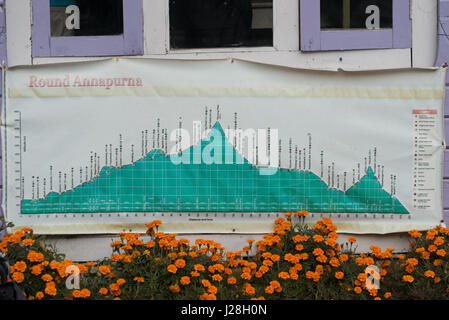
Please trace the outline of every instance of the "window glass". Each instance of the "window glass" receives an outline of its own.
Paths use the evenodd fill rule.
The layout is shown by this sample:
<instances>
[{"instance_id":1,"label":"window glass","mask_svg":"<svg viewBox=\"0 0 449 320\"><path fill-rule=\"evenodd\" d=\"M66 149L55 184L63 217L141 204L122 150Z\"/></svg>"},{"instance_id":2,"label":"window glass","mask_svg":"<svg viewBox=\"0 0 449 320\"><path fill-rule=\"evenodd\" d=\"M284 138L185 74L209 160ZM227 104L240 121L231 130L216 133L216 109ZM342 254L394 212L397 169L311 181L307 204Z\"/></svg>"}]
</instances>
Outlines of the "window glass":
<instances>
[{"instance_id":1,"label":"window glass","mask_svg":"<svg viewBox=\"0 0 449 320\"><path fill-rule=\"evenodd\" d=\"M50 0L51 37L70 36L89 36L118 35L123 34L123 0Z\"/></svg>"},{"instance_id":2,"label":"window glass","mask_svg":"<svg viewBox=\"0 0 449 320\"><path fill-rule=\"evenodd\" d=\"M321 0L321 10L320 14L321 18L321 29L373 29L392 28L392 0Z\"/></svg>"},{"instance_id":3,"label":"window glass","mask_svg":"<svg viewBox=\"0 0 449 320\"><path fill-rule=\"evenodd\" d=\"M225 47L254 46L272 46L273 38L273 15L272 0L169 0L170 24L170 42L171 48L202 48Z\"/></svg>"}]
</instances>

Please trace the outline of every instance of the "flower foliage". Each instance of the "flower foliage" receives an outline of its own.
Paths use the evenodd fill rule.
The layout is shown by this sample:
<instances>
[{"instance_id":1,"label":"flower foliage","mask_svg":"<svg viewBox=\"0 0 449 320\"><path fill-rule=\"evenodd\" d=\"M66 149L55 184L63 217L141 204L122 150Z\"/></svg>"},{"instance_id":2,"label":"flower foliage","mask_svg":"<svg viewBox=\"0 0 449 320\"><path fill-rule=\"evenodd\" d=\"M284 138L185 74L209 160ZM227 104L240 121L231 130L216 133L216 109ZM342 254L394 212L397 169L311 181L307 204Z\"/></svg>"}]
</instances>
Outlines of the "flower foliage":
<instances>
[{"instance_id":1,"label":"flower foliage","mask_svg":"<svg viewBox=\"0 0 449 320\"><path fill-rule=\"evenodd\" d=\"M330 218L323 218L312 227L304 223L307 211L289 212L274 221L273 232L265 235L261 241L248 240L246 246L235 252L227 250L221 244L210 240L196 239L193 243L176 235L159 232L160 221L156 220L146 224L146 235L135 233L119 233L119 240L110 243L112 252L109 258L94 262L74 263L44 244L44 239L33 234L31 229L25 228L12 234L6 234L0 244L0 250L8 257L11 267L11 278L18 283L29 299L198 299L205 300L226 299L233 300L256 299L445 299L449 297L449 282L447 272L449 259L448 234L449 230L440 226L422 233L416 230L410 231L410 250L403 254L393 254L394 248L388 248L384 251L375 246L370 246L370 253L355 254L357 240L352 236L340 242L337 228ZM68 289L66 285L72 265L80 272L80 288Z\"/></svg>"}]
</instances>

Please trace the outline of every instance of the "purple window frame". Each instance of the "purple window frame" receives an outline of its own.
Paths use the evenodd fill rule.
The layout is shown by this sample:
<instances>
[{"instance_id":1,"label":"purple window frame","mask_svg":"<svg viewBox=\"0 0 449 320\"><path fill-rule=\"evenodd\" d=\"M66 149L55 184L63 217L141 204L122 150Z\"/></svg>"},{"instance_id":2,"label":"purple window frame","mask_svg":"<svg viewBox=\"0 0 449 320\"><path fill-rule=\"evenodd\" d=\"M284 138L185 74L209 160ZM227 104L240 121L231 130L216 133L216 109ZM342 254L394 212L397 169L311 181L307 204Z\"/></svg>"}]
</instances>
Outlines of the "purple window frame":
<instances>
[{"instance_id":1,"label":"purple window frame","mask_svg":"<svg viewBox=\"0 0 449 320\"><path fill-rule=\"evenodd\" d=\"M367 30L321 30L320 15L320 0L300 0L300 19L301 51L328 51L333 50L368 49L405 48L411 48L411 31L410 4L410 0L393 0L393 25L392 29Z\"/></svg>"},{"instance_id":2,"label":"purple window frame","mask_svg":"<svg viewBox=\"0 0 449 320\"><path fill-rule=\"evenodd\" d=\"M124 29L122 35L112 36L80 36L58 37L51 37L50 28L50 0L32 0L33 19L32 32L32 57L39 57L85 56L106 56L129 55L143 55L143 47L142 0L123 0L123 17Z\"/></svg>"}]
</instances>

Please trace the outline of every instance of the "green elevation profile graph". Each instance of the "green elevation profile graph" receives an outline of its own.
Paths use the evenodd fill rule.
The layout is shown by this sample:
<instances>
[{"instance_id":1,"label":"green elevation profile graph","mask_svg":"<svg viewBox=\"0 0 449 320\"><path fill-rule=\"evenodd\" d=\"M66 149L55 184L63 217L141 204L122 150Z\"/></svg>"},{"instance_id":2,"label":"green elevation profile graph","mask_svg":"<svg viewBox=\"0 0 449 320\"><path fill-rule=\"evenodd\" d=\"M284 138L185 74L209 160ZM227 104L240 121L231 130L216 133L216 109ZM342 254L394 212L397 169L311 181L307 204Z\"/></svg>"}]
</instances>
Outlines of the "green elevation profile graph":
<instances>
[{"instance_id":1,"label":"green elevation profile graph","mask_svg":"<svg viewBox=\"0 0 449 320\"><path fill-rule=\"evenodd\" d=\"M98 169L99 173L95 177L68 190L60 192L51 191L42 198L21 200L21 214L59 213L136 212L282 212L301 210L307 210L311 212L360 213L408 213L407 209L393 196L383 189L371 166L367 166L363 176L346 191L331 187L321 178L310 170L294 170L281 168L269 175L260 174L261 168L251 163L240 155L229 142L218 120L212 128L218 132L223 155L231 149L233 163L206 164L202 163L174 163L165 150L154 149L130 164L119 166L108 165ZM201 140L185 151L192 159L194 152L203 152L213 138Z\"/></svg>"}]
</instances>

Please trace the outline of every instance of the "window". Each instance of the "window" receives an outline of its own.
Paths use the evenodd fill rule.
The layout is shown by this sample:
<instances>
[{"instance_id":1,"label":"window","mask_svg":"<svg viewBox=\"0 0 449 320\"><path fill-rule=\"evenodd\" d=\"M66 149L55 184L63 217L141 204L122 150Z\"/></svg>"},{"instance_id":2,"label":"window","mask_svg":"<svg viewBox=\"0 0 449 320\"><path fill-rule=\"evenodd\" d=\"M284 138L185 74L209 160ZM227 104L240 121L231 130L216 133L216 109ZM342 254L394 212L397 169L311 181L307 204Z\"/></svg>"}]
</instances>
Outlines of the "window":
<instances>
[{"instance_id":1,"label":"window","mask_svg":"<svg viewBox=\"0 0 449 320\"><path fill-rule=\"evenodd\" d=\"M273 40L273 11L272 0L169 0L170 28L170 46L175 49L188 48L242 47L243 46L251 47L258 46L272 46Z\"/></svg>"},{"instance_id":2,"label":"window","mask_svg":"<svg viewBox=\"0 0 449 320\"><path fill-rule=\"evenodd\" d=\"M314 51L360 49L401 48L411 48L411 34L410 5L409 0L300 0L301 38L301 51Z\"/></svg>"},{"instance_id":3,"label":"window","mask_svg":"<svg viewBox=\"0 0 449 320\"><path fill-rule=\"evenodd\" d=\"M33 0L33 57L58 56L97 56L120 55L136 55L143 54L142 0Z\"/></svg>"}]
</instances>

